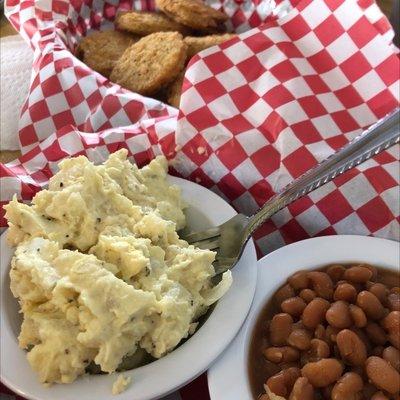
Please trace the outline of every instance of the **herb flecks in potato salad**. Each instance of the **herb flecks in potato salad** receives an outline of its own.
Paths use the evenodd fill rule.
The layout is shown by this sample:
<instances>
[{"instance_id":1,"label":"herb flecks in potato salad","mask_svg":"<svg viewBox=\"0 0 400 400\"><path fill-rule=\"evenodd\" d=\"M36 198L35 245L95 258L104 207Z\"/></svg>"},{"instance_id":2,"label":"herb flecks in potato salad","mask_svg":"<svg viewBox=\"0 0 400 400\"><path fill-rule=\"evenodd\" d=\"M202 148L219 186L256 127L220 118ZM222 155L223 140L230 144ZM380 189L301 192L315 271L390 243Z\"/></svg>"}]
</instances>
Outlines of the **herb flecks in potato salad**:
<instances>
[{"instance_id":1,"label":"herb flecks in potato salad","mask_svg":"<svg viewBox=\"0 0 400 400\"><path fill-rule=\"evenodd\" d=\"M195 329L197 319L207 311L208 307L227 291L232 281L230 272L225 273L221 282L216 286L212 285L214 252L193 247L178 237L177 231L185 226L185 217L179 188L167 183L167 159L158 157L141 169L127 161L127 150L120 150L110 156L104 164L96 166L83 156L64 160L60 164L60 171L50 179L49 188L38 192L29 206L14 199L6 206L6 217L9 223L8 242L16 248L10 273L12 293L19 301L24 317L19 338L20 347L28 349L27 359L43 383L69 383L85 372L86 367L94 361L104 372L114 372L124 357L134 354L140 347L157 359L171 351Z\"/></svg>"}]
</instances>

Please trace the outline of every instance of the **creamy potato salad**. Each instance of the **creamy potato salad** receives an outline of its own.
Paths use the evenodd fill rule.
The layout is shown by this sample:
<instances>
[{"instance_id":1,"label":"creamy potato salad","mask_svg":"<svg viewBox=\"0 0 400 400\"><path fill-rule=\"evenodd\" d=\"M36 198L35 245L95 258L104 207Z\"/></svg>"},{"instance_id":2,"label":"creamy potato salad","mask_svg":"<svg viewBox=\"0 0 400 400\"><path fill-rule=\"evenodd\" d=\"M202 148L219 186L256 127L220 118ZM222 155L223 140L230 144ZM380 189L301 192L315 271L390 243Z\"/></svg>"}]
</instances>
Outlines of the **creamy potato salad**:
<instances>
[{"instance_id":1,"label":"creamy potato salad","mask_svg":"<svg viewBox=\"0 0 400 400\"><path fill-rule=\"evenodd\" d=\"M86 367L94 361L104 372L113 373L124 358L144 349L156 359L173 350L183 338L194 332L198 318L228 290L232 280L230 272L225 273L221 282L215 287L210 282L215 273L212 263L216 253L192 247L178 237L177 231L185 226L184 207L178 187L169 185L167 181L167 160L160 156L141 169L127 161L126 149L110 155L104 164L96 166L83 156L62 161L59 172L51 178L48 189L36 194L30 206L13 199L6 207L6 217L9 223L8 242L16 248L10 272L12 293L19 301L24 318L19 337L20 346L28 350L27 359L43 383L68 383L85 373Z\"/></svg>"}]
</instances>

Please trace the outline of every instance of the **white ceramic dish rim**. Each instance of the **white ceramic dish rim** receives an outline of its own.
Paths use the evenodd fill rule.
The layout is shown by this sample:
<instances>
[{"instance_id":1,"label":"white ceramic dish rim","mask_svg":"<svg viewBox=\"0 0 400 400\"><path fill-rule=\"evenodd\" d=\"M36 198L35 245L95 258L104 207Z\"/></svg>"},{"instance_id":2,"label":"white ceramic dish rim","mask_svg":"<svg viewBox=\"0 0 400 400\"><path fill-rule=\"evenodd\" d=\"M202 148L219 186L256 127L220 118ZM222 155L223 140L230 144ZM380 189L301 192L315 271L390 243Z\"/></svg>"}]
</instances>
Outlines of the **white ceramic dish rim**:
<instances>
[{"instance_id":1,"label":"white ceramic dish rim","mask_svg":"<svg viewBox=\"0 0 400 400\"><path fill-rule=\"evenodd\" d=\"M398 242L384 239L363 236L349 235L338 235L319 237L305 240L283 247L264 257L258 261L258 275L256 291L250 311L242 328L234 340L227 349L215 362L208 372L208 385L212 400L253 400L248 377L248 358L249 346L254 327L261 311L273 293L284 283L288 276L299 270L306 269L315 269L331 263L367 262L373 265L400 271L400 246ZM278 265L272 277L268 269ZM226 383L229 376L229 384Z\"/></svg>"},{"instance_id":2,"label":"white ceramic dish rim","mask_svg":"<svg viewBox=\"0 0 400 400\"><path fill-rule=\"evenodd\" d=\"M118 400L144 400L160 398L180 388L205 371L214 360L230 343L240 328L250 308L256 286L256 254L254 245L251 241L246 248L242 260L233 270L233 285L227 294L220 300L207 320L195 335L173 352L161 359L137 369L124 372L124 376L132 376L132 383L129 388L118 396ZM1 349L0 378L3 383L20 395L33 400L53 400L57 398L65 400L91 400L95 398L99 400L111 399L111 386L119 374L90 376L85 376L68 385L54 385L50 388L45 388L37 382L37 376L30 368L24 351L19 348L5 305L11 294L8 288L8 279L9 261L13 253L5 243L5 234L0 237L1 253L1 286L2 290L1 297ZM208 224L218 225L236 214L232 207L216 194L197 184L180 178L170 177L170 182L181 186L183 197L189 206L189 221L192 220L191 226L195 229L204 229ZM200 210L200 214L192 210Z\"/></svg>"}]
</instances>

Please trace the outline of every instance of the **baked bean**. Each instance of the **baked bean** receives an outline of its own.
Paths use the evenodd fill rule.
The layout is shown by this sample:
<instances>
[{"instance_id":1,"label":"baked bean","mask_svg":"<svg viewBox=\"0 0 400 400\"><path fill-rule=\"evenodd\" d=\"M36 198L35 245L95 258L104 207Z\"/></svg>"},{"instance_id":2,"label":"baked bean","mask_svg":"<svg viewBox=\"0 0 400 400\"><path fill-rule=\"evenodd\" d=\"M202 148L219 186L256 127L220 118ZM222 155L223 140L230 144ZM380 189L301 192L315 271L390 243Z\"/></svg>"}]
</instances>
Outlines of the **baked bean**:
<instances>
[{"instance_id":1,"label":"baked bean","mask_svg":"<svg viewBox=\"0 0 400 400\"><path fill-rule=\"evenodd\" d=\"M390 293L387 298L387 300L388 306L391 311L400 311L400 294L396 293Z\"/></svg>"},{"instance_id":2,"label":"baked bean","mask_svg":"<svg viewBox=\"0 0 400 400\"><path fill-rule=\"evenodd\" d=\"M331 326L342 329L351 327L353 323L350 312L348 304L345 302L340 300L333 303L327 311L326 314L326 319Z\"/></svg>"},{"instance_id":3,"label":"baked bean","mask_svg":"<svg viewBox=\"0 0 400 400\"><path fill-rule=\"evenodd\" d=\"M389 291L385 285L381 283L375 283L375 282L367 289L376 296L382 304L385 304Z\"/></svg>"},{"instance_id":4,"label":"baked bean","mask_svg":"<svg viewBox=\"0 0 400 400\"><path fill-rule=\"evenodd\" d=\"M325 340L326 336L326 331L324 326L320 324L315 328L314 334L315 338L323 340Z\"/></svg>"},{"instance_id":5,"label":"baked bean","mask_svg":"<svg viewBox=\"0 0 400 400\"><path fill-rule=\"evenodd\" d=\"M365 283L365 287L368 291L375 283L376 282L369 281Z\"/></svg>"},{"instance_id":6,"label":"baked bean","mask_svg":"<svg viewBox=\"0 0 400 400\"><path fill-rule=\"evenodd\" d=\"M336 282L343 278L342 277L345 271L345 267L343 265L337 264L333 264L327 268L327 274L329 275L333 282Z\"/></svg>"},{"instance_id":7,"label":"baked bean","mask_svg":"<svg viewBox=\"0 0 400 400\"><path fill-rule=\"evenodd\" d=\"M282 376L283 371L280 372L272 376L267 380L266 385L273 394L280 396L285 396L287 395L287 391L286 387L284 383L283 374ZM267 400L270 400L269 396Z\"/></svg>"},{"instance_id":8,"label":"baked bean","mask_svg":"<svg viewBox=\"0 0 400 400\"><path fill-rule=\"evenodd\" d=\"M371 356L366 360L365 367L368 377L373 384L380 389L384 390L392 394L394 394L400 391L400 376L398 372L385 360L379 357Z\"/></svg>"},{"instance_id":9,"label":"baked bean","mask_svg":"<svg viewBox=\"0 0 400 400\"><path fill-rule=\"evenodd\" d=\"M307 303L311 302L316 296L316 293L311 289L307 288L300 291L299 296L300 297Z\"/></svg>"},{"instance_id":10,"label":"baked bean","mask_svg":"<svg viewBox=\"0 0 400 400\"><path fill-rule=\"evenodd\" d=\"M380 357L382 356L384 349L384 347L380 345L375 347L374 347L370 353L370 355L372 355Z\"/></svg>"},{"instance_id":11,"label":"baked bean","mask_svg":"<svg viewBox=\"0 0 400 400\"><path fill-rule=\"evenodd\" d=\"M296 381L301 375L301 371L299 368L295 367L291 368L286 369L283 375L284 375L284 381L286 386L289 394L293 387L293 386Z\"/></svg>"},{"instance_id":12,"label":"baked bean","mask_svg":"<svg viewBox=\"0 0 400 400\"><path fill-rule=\"evenodd\" d=\"M377 297L372 293L368 291L363 291L358 294L357 299L357 303L356 303L359 307L363 309L368 318L370 318L374 320L378 320L382 318L384 314L384 309L381 303Z\"/></svg>"},{"instance_id":13,"label":"baked bean","mask_svg":"<svg viewBox=\"0 0 400 400\"><path fill-rule=\"evenodd\" d=\"M299 317L303 312L306 306L306 304L302 298L296 296L285 300L281 303L281 308L284 312L289 314L294 317Z\"/></svg>"},{"instance_id":14,"label":"baked bean","mask_svg":"<svg viewBox=\"0 0 400 400\"><path fill-rule=\"evenodd\" d=\"M372 275L372 271L369 269L362 266L353 266L353 267L346 269L344 273L344 279L354 283L365 283L371 279Z\"/></svg>"},{"instance_id":15,"label":"baked bean","mask_svg":"<svg viewBox=\"0 0 400 400\"><path fill-rule=\"evenodd\" d=\"M383 345L385 344L387 340L387 336L385 332L382 328L381 326L376 323L372 322L369 322L365 328L365 330L371 342L377 345Z\"/></svg>"},{"instance_id":16,"label":"baked bean","mask_svg":"<svg viewBox=\"0 0 400 400\"><path fill-rule=\"evenodd\" d=\"M332 280L328 274L324 272L316 271L310 271L307 275L311 281L313 289L319 297L330 300L333 295L333 284Z\"/></svg>"},{"instance_id":17,"label":"baked bean","mask_svg":"<svg viewBox=\"0 0 400 400\"><path fill-rule=\"evenodd\" d=\"M367 322L367 318L363 310L359 307L355 305L351 304L349 306L349 310L354 324L357 328L361 328L366 326Z\"/></svg>"},{"instance_id":18,"label":"baked bean","mask_svg":"<svg viewBox=\"0 0 400 400\"><path fill-rule=\"evenodd\" d=\"M398 348L399 350L400 348L400 331L393 331L388 334L389 341L393 346Z\"/></svg>"},{"instance_id":19,"label":"baked bean","mask_svg":"<svg viewBox=\"0 0 400 400\"><path fill-rule=\"evenodd\" d=\"M338 285L334 293L334 300L336 301L343 300L341 301L346 301L350 303L354 303L356 300L357 296L357 292L354 286L349 283L345 282L339 284Z\"/></svg>"},{"instance_id":20,"label":"baked bean","mask_svg":"<svg viewBox=\"0 0 400 400\"><path fill-rule=\"evenodd\" d=\"M356 266L367 268L370 270L371 270L372 274L371 280L374 281L377 279L378 273L377 269L373 266L369 264L360 264Z\"/></svg>"},{"instance_id":21,"label":"baked bean","mask_svg":"<svg viewBox=\"0 0 400 400\"><path fill-rule=\"evenodd\" d=\"M290 393L295 382L301 373L299 368L288 368L283 370L271 377L267 380L266 384L273 393L280 396L286 396Z\"/></svg>"},{"instance_id":22,"label":"baked bean","mask_svg":"<svg viewBox=\"0 0 400 400\"><path fill-rule=\"evenodd\" d=\"M388 333L388 338L392 345L399 349L400 349L400 311L392 311L380 322L383 327Z\"/></svg>"},{"instance_id":23,"label":"baked bean","mask_svg":"<svg viewBox=\"0 0 400 400\"><path fill-rule=\"evenodd\" d=\"M312 338L310 333L307 330L303 329L297 329L292 331L288 338L288 344L300 350L308 350L310 347L310 343Z\"/></svg>"},{"instance_id":24,"label":"baked bean","mask_svg":"<svg viewBox=\"0 0 400 400\"><path fill-rule=\"evenodd\" d=\"M304 377L298 377L294 385L291 393L289 397L289 400L314 400L314 390L313 386L309 383L308 379Z\"/></svg>"},{"instance_id":25,"label":"baked bean","mask_svg":"<svg viewBox=\"0 0 400 400\"><path fill-rule=\"evenodd\" d=\"M299 271L294 274L288 279L288 283L296 290L300 290L303 289L308 288L309 284L309 279L306 271Z\"/></svg>"},{"instance_id":26,"label":"baked bean","mask_svg":"<svg viewBox=\"0 0 400 400\"><path fill-rule=\"evenodd\" d=\"M331 304L326 300L322 298L317 297L307 304L303 312L302 317L302 321L305 327L310 329L315 328L322 322L325 320L325 315Z\"/></svg>"},{"instance_id":27,"label":"baked bean","mask_svg":"<svg viewBox=\"0 0 400 400\"><path fill-rule=\"evenodd\" d=\"M284 313L280 313L275 315L272 319L269 327L270 339L271 344L278 346L282 346L286 344L287 339L292 331L293 319L290 314Z\"/></svg>"},{"instance_id":28,"label":"baked bean","mask_svg":"<svg viewBox=\"0 0 400 400\"><path fill-rule=\"evenodd\" d=\"M345 362L351 365L358 366L363 365L367 357L367 350L365 345L356 333L348 329L344 329L338 333L336 338L336 342L340 352L341 356Z\"/></svg>"},{"instance_id":29,"label":"baked bean","mask_svg":"<svg viewBox=\"0 0 400 400\"><path fill-rule=\"evenodd\" d=\"M332 344L336 342L336 337L339 332L340 332L340 328L338 328L328 325L326 329L326 340L327 342Z\"/></svg>"},{"instance_id":30,"label":"baked bean","mask_svg":"<svg viewBox=\"0 0 400 400\"><path fill-rule=\"evenodd\" d=\"M378 391L380 392L376 392L371 398L371 400L389 400L389 398L382 393L384 392Z\"/></svg>"},{"instance_id":31,"label":"baked bean","mask_svg":"<svg viewBox=\"0 0 400 400\"><path fill-rule=\"evenodd\" d=\"M392 346L389 346L384 349L382 353L382 358L384 359L391 365L399 372L400 372L400 354L399 350Z\"/></svg>"},{"instance_id":32,"label":"baked bean","mask_svg":"<svg viewBox=\"0 0 400 400\"><path fill-rule=\"evenodd\" d=\"M275 294L270 311L266 311L264 319L260 319L257 338L251 350L260 354L260 347L265 358L263 369L266 376L264 380L256 374L251 377L260 388L267 378L265 386L268 395L260 400L268 400L276 397L293 400L400 400L400 288L392 286L398 278L396 274L383 271L379 278L376 268L366 264L355 264L348 266L333 263L322 270L299 271L288 278L286 284ZM297 371L288 382L286 371L291 369ZM254 360L261 366L262 361ZM268 327L268 336L264 333Z\"/></svg>"},{"instance_id":33,"label":"baked bean","mask_svg":"<svg viewBox=\"0 0 400 400\"><path fill-rule=\"evenodd\" d=\"M305 329L305 328L301 320L296 321L298 322L293 323L292 330L299 329Z\"/></svg>"},{"instance_id":34,"label":"baked bean","mask_svg":"<svg viewBox=\"0 0 400 400\"><path fill-rule=\"evenodd\" d=\"M289 298L293 297L296 295L294 289L288 284L287 284L283 286L275 293L274 298L275 301L278 306L285 300Z\"/></svg>"},{"instance_id":35,"label":"baked bean","mask_svg":"<svg viewBox=\"0 0 400 400\"><path fill-rule=\"evenodd\" d=\"M281 347L271 347L264 349L263 353L266 359L276 364L284 362L290 362L298 360L300 355L298 350L292 347L288 346L283 346Z\"/></svg>"},{"instance_id":36,"label":"baked bean","mask_svg":"<svg viewBox=\"0 0 400 400\"><path fill-rule=\"evenodd\" d=\"M387 330L389 331L396 330L399 328L400 316L400 312L398 311L391 311L381 322L382 326Z\"/></svg>"},{"instance_id":37,"label":"baked bean","mask_svg":"<svg viewBox=\"0 0 400 400\"><path fill-rule=\"evenodd\" d=\"M308 350L307 354L309 357L309 359L315 361L324 358L328 358L330 354L330 349L328 345L325 341L318 339L313 338L310 342L310 346L309 351Z\"/></svg>"},{"instance_id":38,"label":"baked bean","mask_svg":"<svg viewBox=\"0 0 400 400\"><path fill-rule=\"evenodd\" d=\"M301 371L303 376L307 378L311 384L315 387L326 387L332 383L337 381L342 374L343 370L343 366L338 360L330 358L326 358L315 362L311 362L307 364L303 367Z\"/></svg>"},{"instance_id":39,"label":"baked bean","mask_svg":"<svg viewBox=\"0 0 400 400\"><path fill-rule=\"evenodd\" d=\"M361 392L363 388L363 381L361 377L357 374L353 372L348 372L343 375L337 382L334 386L332 390L331 397L332 400L358 400Z\"/></svg>"}]
</instances>

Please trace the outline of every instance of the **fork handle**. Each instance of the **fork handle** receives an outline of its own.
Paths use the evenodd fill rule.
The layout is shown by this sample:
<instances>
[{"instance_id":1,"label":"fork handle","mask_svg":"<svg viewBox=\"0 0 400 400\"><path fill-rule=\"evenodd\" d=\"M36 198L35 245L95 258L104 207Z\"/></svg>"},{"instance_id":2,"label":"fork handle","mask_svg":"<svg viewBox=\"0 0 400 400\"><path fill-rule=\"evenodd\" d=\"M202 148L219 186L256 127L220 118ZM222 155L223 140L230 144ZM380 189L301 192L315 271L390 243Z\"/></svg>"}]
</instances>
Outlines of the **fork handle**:
<instances>
[{"instance_id":1,"label":"fork handle","mask_svg":"<svg viewBox=\"0 0 400 400\"><path fill-rule=\"evenodd\" d=\"M246 229L249 236L264 222L279 211L293 202L325 184L340 175L374 156L382 151L399 142L400 138L400 128L399 123L400 107L396 109L370 127L342 148L313 168L293 181L282 190L271 198L250 218Z\"/></svg>"}]
</instances>

